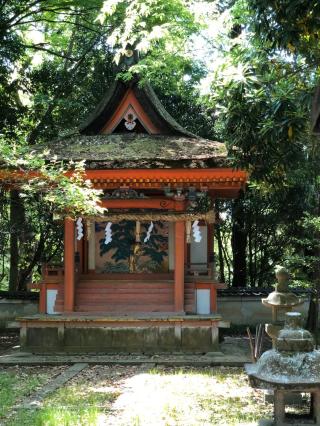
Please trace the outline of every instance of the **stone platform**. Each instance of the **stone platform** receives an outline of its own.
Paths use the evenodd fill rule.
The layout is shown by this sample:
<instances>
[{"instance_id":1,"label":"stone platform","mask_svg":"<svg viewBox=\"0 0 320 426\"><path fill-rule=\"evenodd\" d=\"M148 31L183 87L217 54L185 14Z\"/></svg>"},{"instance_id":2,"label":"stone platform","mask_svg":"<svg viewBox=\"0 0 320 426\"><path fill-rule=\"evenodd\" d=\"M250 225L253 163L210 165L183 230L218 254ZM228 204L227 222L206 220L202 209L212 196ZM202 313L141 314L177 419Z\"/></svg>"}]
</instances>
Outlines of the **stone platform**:
<instances>
[{"instance_id":1,"label":"stone platform","mask_svg":"<svg viewBox=\"0 0 320 426\"><path fill-rule=\"evenodd\" d=\"M218 351L201 354L185 354L181 352L158 354L143 354L139 353L125 354L83 354L81 355L61 353L51 354L33 354L29 352L23 352L19 346L13 346L0 355L0 366L11 365L29 366L34 365L70 365L76 363L87 363L93 365L145 365L151 368L158 365L182 367L186 366L201 367L216 366L243 367L244 364L250 362L251 359L248 339L243 337L225 337L223 341L219 345Z\"/></svg>"},{"instance_id":2,"label":"stone platform","mask_svg":"<svg viewBox=\"0 0 320 426\"><path fill-rule=\"evenodd\" d=\"M145 354L181 352L186 353L204 353L218 350L218 334L219 327L228 327L228 323L221 321L221 315L196 315L158 314L98 315L83 315L75 313L66 315L35 315L18 319L20 326L20 342L22 351L38 354L66 353L75 354L93 353L97 354L120 353L141 353Z\"/></svg>"}]
</instances>

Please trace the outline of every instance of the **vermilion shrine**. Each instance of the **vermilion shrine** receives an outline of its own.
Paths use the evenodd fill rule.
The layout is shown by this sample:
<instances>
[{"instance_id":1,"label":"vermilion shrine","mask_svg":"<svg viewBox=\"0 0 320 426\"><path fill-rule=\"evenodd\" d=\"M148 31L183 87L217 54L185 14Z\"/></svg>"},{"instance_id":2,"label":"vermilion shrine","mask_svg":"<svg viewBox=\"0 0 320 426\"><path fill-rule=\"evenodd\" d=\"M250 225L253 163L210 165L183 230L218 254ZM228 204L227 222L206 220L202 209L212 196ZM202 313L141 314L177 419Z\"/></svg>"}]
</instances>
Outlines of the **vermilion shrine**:
<instances>
[{"instance_id":1,"label":"vermilion shrine","mask_svg":"<svg viewBox=\"0 0 320 426\"><path fill-rule=\"evenodd\" d=\"M40 315L21 319L21 341L23 349L35 352L67 351L71 352L176 351L204 352L216 348L218 341L218 327L224 324L217 311L216 295L218 287L224 286L216 280L213 251L215 214L212 201L218 198L235 198L245 186L247 177L244 171L232 169L228 164L226 150L224 144L199 138L183 128L170 116L148 84L140 85L137 77L129 82L117 80L93 113L77 132L50 144L50 152L65 160L85 160L87 177L105 193L101 201L108 211L101 217L66 218L64 222L64 260L61 266L44 265L42 282L38 286L40 290Z\"/></svg>"}]
</instances>

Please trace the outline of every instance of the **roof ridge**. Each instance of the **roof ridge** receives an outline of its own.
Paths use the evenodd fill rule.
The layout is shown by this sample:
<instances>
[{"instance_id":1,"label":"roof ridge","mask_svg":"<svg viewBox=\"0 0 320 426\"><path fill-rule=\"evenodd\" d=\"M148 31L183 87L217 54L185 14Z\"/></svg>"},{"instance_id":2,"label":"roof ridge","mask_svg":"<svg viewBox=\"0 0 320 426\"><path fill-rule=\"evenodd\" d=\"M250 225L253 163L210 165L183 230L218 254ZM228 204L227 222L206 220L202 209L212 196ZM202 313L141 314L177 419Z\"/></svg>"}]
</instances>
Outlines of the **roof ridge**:
<instances>
[{"instance_id":1,"label":"roof ridge","mask_svg":"<svg viewBox=\"0 0 320 426\"><path fill-rule=\"evenodd\" d=\"M175 130L184 135L187 136L199 138L199 136L192 133L187 130L178 123L166 109L154 90L150 83L147 80L142 88L145 91L149 94L149 99L150 99L157 110L161 115L165 121L169 123L174 129Z\"/></svg>"},{"instance_id":2,"label":"roof ridge","mask_svg":"<svg viewBox=\"0 0 320 426\"><path fill-rule=\"evenodd\" d=\"M135 75L131 80L125 81L119 78L114 81L96 107L83 122L79 125L78 130L81 134L93 135L99 133L108 119L110 119L129 88L132 88L138 100L142 106L150 116L151 121L155 120L162 123L168 131L172 131L172 136L177 135L192 137L199 137L181 126L166 109L152 87L149 81L144 81L140 80L139 76ZM147 109L151 107L152 111ZM169 136L171 133L167 133Z\"/></svg>"}]
</instances>

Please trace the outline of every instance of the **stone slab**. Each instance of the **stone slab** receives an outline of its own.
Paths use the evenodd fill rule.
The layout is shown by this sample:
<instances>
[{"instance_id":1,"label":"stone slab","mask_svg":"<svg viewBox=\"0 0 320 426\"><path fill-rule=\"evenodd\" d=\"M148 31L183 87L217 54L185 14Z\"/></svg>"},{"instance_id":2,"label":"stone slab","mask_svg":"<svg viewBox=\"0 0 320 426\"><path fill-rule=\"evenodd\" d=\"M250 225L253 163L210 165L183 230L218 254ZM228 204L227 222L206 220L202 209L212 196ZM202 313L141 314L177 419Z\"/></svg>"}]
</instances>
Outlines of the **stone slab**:
<instances>
[{"instance_id":1,"label":"stone slab","mask_svg":"<svg viewBox=\"0 0 320 426\"><path fill-rule=\"evenodd\" d=\"M152 313L118 314L120 313L96 314L82 314L75 312L74 313L62 314L38 314L27 316L23 316L16 318L17 321L26 322L58 322L114 322L137 322L146 321L155 322L160 321L170 322L209 321L221 321L222 319L221 314L201 314L167 313L156 312Z\"/></svg>"},{"instance_id":2,"label":"stone slab","mask_svg":"<svg viewBox=\"0 0 320 426\"><path fill-rule=\"evenodd\" d=\"M77 363L83 363L101 365L137 365L144 364L149 365L151 369L153 365L176 366L227 366L242 367L249 360L249 356L237 356L233 355L229 356L227 354L220 352L211 353L200 356L192 355L162 355L162 354L150 356L144 355L133 355L129 356L121 355L116 356L104 355L34 355L29 353L17 352L0 356L0 365L67 365Z\"/></svg>"},{"instance_id":3,"label":"stone slab","mask_svg":"<svg viewBox=\"0 0 320 426\"><path fill-rule=\"evenodd\" d=\"M22 403L14 408L27 409L32 409L40 407L44 398L48 395L64 385L67 382L81 371L88 366L88 363L83 362L81 363L76 363L71 366L55 378L45 385L37 392L30 397L26 398Z\"/></svg>"}]
</instances>

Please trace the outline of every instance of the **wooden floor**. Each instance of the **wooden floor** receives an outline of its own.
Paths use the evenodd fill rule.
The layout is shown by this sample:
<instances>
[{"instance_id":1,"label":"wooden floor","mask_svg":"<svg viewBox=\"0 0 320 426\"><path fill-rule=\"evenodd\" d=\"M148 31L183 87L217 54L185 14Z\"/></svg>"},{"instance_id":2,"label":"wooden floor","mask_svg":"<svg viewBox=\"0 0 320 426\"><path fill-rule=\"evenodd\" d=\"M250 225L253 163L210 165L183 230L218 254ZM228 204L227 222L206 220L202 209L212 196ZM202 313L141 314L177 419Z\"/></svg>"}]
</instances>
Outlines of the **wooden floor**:
<instances>
[{"instance_id":1,"label":"wooden floor","mask_svg":"<svg viewBox=\"0 0 320 426\"><path fill-rule=\"evenodd\" d=\"M163 312L174 312L174 281L132 281L128 280L114 281L106 281L83 278L76 284L75 293L75 312L97 313L101 312L106 313ZM185 312L191 313L195 312L195 289L193 283L185 283ZM61 286L58 292L55 307L56 312L63 312L63 286Z\"/></svg>"}]
</instances>

